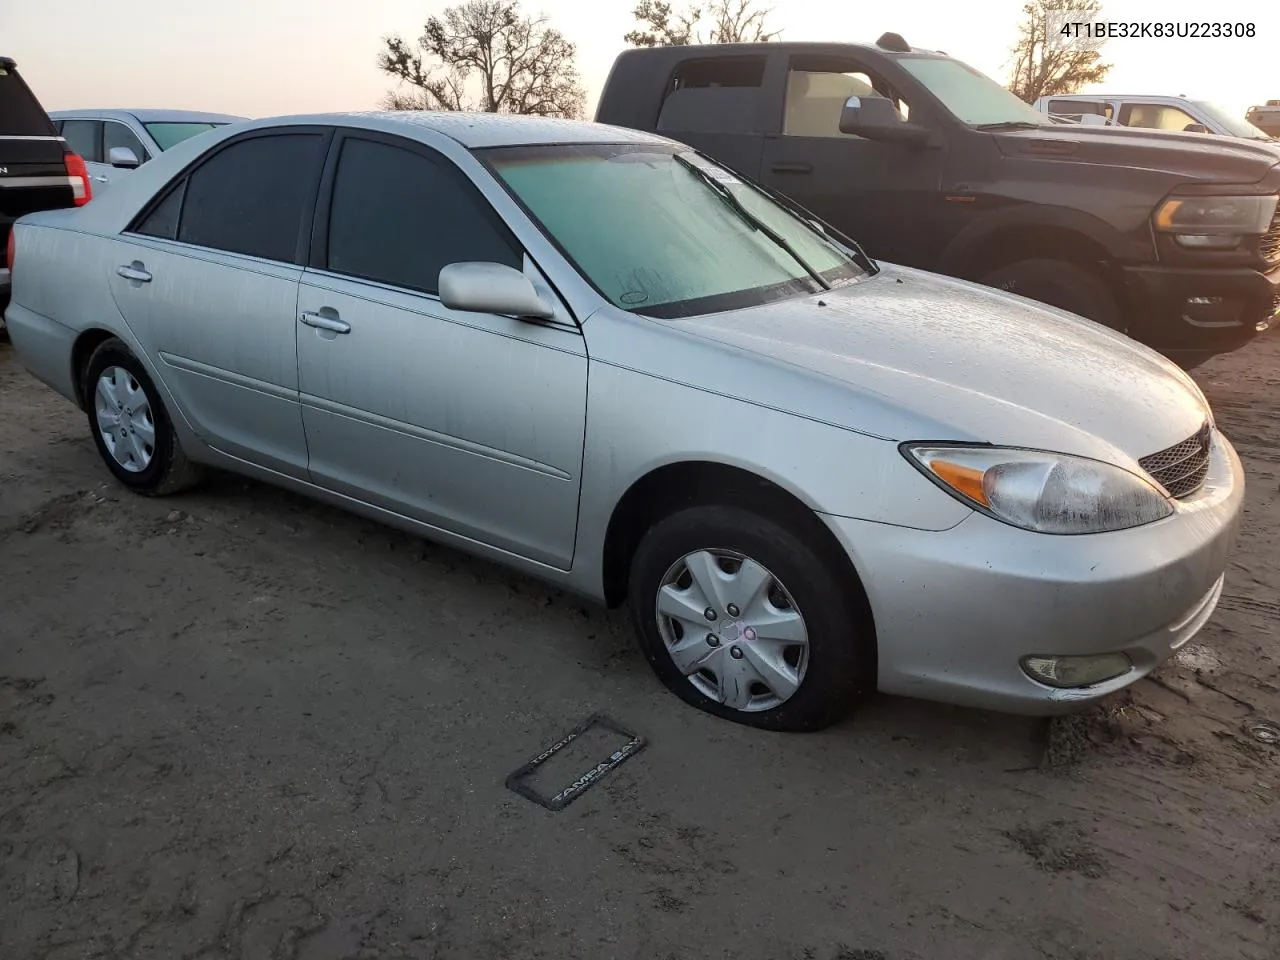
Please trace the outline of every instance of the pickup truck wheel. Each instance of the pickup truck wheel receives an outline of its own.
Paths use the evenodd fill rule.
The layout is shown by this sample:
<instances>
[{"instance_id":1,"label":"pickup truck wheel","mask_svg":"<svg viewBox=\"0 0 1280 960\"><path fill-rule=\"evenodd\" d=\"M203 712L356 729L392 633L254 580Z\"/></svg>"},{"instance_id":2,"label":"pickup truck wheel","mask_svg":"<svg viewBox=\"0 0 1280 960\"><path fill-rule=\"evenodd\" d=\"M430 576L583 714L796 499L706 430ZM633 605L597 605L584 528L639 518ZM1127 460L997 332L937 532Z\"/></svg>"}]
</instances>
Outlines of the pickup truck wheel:
<instances>
[{"instance_id":1,"label":"pickup truck wheel","mask_svg":"<svg viewBox=\"0 0 1280 960\"><path fill-rule=\"evenodd\" d=\"M1039 301L1068 311L1124 333L1125 325L1120 306L1114 294L1101 279L1081 266L1067 261L1046 259L1029 259L1005 265L979 278L980 283Z\"/></svg>"},{"instance_id":2,"label":"pickup truck wheel","mask_svg":"<svg viewBox=\"0 0 1280 960\"><path fill-rule=\"evenodd\" d=\"M874 683L871 666L875 639L870 616L826 558L791 527L750 509L717 505L686 508L661 520L646 532L633 557L629 587L630 610L643 652L663 684L687 703L720 717L751 726L784 731L815 731L841 718Z\"/></svg>"},{"instance_id":3,"label":"pickup truck wheel","mask_svg":"<svg viewBox=\"0 0 1280 960\"><path fill-rule=\"evenodd\" d=\"M86 366L83 384L85 407L92 436L104 462L118 480L133 491L152 496L171 494L194 485L201 477L201 468L189 461L181 447L157 390L142 365L120 339L112 338L105 341L94 350Z\"/></svg>"}]
</instances>

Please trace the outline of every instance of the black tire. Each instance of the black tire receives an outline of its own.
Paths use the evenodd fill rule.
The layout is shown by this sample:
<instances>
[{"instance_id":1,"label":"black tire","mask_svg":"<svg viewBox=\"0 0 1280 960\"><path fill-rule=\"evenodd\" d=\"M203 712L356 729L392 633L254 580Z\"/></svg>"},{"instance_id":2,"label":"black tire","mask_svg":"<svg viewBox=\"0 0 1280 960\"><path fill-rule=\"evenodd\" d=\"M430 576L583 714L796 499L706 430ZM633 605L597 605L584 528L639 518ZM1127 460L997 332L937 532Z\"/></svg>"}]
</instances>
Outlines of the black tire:
<instances>
[{"instance_id":1,"label":"black tire","mask_svg":"<svg viewBox=\"0 0 1280 960\"><path fill-rule=\"evenodd\" d=\"M874 688L875 642L873 622L860 584L852 583L824 551L816 548L794 529L746 508L734 506L693 506L668 516L646 531L632 560L629 584L629 607L641 648L656 674L668 688L687 703L725 719L755 727L783 731L811 731L826 727L846 714L866 691ZM674 663L660 628L656 605L664 577L683 557L698 550L735 551L763 565L784 588L803 618L808 638L807 664L796 691L776 706L750 711L728 706L699 689Z\"/></svg>"},{"instance_id":2,"label":"black tire","mask_svg":"<svg viewBox=\"0 0 1280 960\"><path fill-rule=\"evenodd\" d=\"M1126 326L1120 304L1112 290L1101 278L1078 264L1062 260L1042 259L1028 259L1005 265L980 277L980 283L1026 297L1063 309L1121 332L1125 332Z\"/></svg>"},{"instance_id":3,"label":"black tire","mask_svg":"<svg viewBox=\"0 0 1280 960\"><path fill-rule=\"evenodd\" d=\"M142 365L121 340L111 337L96 348L87 362L81 385L90 431L100 455L117 480L134 492L151 496L169 495L191 487L198 482L202 474L200 466L191 462L181 447L159 393ZM144 469L132 471L119 464L105 442L98 427L95 392L100 375L111 366L125 370L145 395L150 410L155 439L150 460Z\"/></svg>"}]
</instances>

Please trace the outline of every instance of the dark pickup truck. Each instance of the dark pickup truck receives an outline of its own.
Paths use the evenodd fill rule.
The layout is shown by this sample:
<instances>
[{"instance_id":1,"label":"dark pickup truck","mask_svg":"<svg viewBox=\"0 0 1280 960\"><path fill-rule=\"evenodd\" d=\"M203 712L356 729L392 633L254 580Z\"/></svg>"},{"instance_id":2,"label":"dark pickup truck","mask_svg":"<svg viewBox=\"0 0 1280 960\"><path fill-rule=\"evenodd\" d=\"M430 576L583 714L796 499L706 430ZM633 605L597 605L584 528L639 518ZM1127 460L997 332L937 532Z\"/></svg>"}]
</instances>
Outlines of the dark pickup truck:
<instances>
[{"instance_id":1,"label":"dark pickup truck","mask_svg":"<svg viewBox=\"0 0 1280 960\"><path fill-rule=\"evenodd\" d=\"M5 250L4 259L0 261L0 330L3 326L3 312L10 299L10 273L12 250L8 243L13 222L23 214L87 203L92 195L89 175L84 160L69 149L43 108L19 74L13 59L0 55L0 250Z\"/></svg>"},{"instance_id":2,"label":"dark pickup truck","mask_svg":"<svg viewBox=\"0 0 1280 960\"><path fill-rule=\"evenodd\" d=\"M874 257L996 286L1063 308L1118 329L1189 366L1242 345L1280 322L1280 144L1121 128L1055 124L978 71L940 52L912 49L896 34L886 34L874 45L779 43L660 47L627 51L617 58L600 99L596 121L661 134L689 145L789 197L858 242Z\"/></svg>"}]
</instances>

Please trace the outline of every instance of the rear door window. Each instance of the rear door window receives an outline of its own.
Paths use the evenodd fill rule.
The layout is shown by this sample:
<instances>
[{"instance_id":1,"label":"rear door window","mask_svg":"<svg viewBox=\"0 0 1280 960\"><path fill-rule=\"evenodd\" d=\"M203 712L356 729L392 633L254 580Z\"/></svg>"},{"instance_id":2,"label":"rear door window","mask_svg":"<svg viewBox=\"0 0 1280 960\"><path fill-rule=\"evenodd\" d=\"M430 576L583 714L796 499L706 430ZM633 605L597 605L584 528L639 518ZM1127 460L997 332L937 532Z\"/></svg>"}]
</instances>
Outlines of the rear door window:
<instances>
[{"instance_id":1,"label":"rear door window","mask_svg":"<svg viewBox=\"0 0 1280 960\"><path fill-rule=\"evenodd\" d=\"M0 65L0 136L21 137L56 136L55 131L49 118L41 105L15 69Z\"/></svg>"},{"instance_id":2,"label":"rear door window","mask_svg":"<svg viewBox=\"0 0 1280 960\"><path fill-rule=\"evenodd\" d=\"M324 137L319 133L291 133L260 136L236 142L224 148L194 170L187 179L177 236L180 242L282 262L296 262L300 233L310 205L323 156ZM163 203L153 211L160 213Z\"/></svg>"},{"instance_id":3,"label":"rear door window","mask_svg":"<svg viewBox=\"0 0 1280 960\"><path fill-rule=\"evenodd\" d=\"M748 134L757 132L758 114L766 61L764 57L722 57L709 59L685 61L677 68L669 84L656 125L657 131L730 134Z\"/></svg>"},{"instance_id":4,"label":"rear door window","mask_svg":"<svg viewBox=\"0 0 1280 960\"><path fill-rule=\"evenodd\" d=\"M66 139L68 147L87 162L102 163L101 136L101 122L96 120L68 119L62 123L62 135Z\"/></svg>"}]
</instances>

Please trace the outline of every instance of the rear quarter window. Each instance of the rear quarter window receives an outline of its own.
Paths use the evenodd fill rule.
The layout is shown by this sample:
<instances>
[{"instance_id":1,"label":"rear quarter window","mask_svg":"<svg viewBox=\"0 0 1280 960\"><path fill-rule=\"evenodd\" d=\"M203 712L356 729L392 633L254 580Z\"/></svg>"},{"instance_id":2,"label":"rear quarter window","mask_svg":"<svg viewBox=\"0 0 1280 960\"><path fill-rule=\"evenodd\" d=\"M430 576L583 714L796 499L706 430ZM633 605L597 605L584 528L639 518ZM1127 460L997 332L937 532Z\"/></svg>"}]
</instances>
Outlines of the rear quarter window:
<instances>
[{"instance_id":1,"label":"rear quarter window","mask_svg":"<svg viewBox=\"0 0 1280 960\"><path fill-rule=\"evenodd\" d=\"M46 112L15 69L0 66L0 136L56 136L56 132Z\"/></svg>"}]
</instances>

